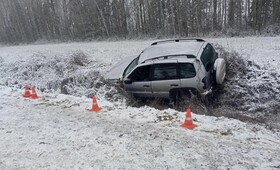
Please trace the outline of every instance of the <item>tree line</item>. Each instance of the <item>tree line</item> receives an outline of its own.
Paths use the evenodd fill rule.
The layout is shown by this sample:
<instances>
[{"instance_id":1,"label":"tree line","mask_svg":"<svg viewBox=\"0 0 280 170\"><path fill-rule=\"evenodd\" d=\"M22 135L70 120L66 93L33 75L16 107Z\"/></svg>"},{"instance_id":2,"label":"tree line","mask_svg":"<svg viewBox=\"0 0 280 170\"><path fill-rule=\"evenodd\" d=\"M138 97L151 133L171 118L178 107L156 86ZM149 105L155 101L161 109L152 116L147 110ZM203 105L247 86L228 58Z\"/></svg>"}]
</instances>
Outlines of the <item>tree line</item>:
<instances>
[{"instance_id":1,"label":"tree line","mask_svg":"<svg viewBox=\"0 0 280 170\"><path fill-rule=\"evenodd\" d=\"M0 0L0 42L5 43L32 42L39 40L85 40L113 38L134 38L146 36L160 37L177 36L193 36L218 35L222 33L235 35L239 32L262 33L266 30L271 31L271 29L276 33L280 33L280 0Z\"/></svg>"}]
</instances>

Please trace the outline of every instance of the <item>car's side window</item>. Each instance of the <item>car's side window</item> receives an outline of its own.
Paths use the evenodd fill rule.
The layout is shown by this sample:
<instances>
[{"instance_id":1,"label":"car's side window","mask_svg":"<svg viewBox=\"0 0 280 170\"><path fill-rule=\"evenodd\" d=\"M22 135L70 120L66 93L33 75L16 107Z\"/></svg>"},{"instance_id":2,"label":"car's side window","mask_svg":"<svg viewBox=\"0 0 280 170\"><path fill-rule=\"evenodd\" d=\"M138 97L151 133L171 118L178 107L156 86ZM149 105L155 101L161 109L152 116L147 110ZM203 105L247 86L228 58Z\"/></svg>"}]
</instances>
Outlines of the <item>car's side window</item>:
<instances>
[{"instance_id":1,"label":"car's side window","mask_svg":"<svg viewBox=\"0 0 280 170\"><path fill-rule=\"evenodd\" d=\"M128 77L130 79L134 82L136 82L149 81L150 79L149 80L150 74L150 70L151 66L149 65L147 66L142 66L135 69Z\"/></svg>"},{"instance_id":2,"label":"car's side window","mask_svg":"<svg viewBox=\"0 0 280 170\"><path fill-rule=\"evenodd\" d=\"M192 78L196 76L196 71L193 64L189 63L181 63L179 64L180 72L180 77L181 79L186 78Z\"/></svg>"},{"instance_id":3,"label":"car's side window","mask_svg":"<svg viewBox=\"0 0 280 170\"><path fill-rule=\"evenodd\" d=\"M204 48L204 50L201 56L201 60L207 72L209 71L214 64L214 63L216 59L216 53L213 47L209 44Z\"/></svg>"},{"instance_id":4,"label":"car's side window","mask_svg":"<svg viewBox=\"0 0 280 170\"><path fill-rule=\"evenodd\" d=\"M155 64L154 66L153 77L152 75L154 81L159 80L165 80L176 79L178 78L177 73L177 63L170 63L166 64Z\"/></svg>"}]
</instances>

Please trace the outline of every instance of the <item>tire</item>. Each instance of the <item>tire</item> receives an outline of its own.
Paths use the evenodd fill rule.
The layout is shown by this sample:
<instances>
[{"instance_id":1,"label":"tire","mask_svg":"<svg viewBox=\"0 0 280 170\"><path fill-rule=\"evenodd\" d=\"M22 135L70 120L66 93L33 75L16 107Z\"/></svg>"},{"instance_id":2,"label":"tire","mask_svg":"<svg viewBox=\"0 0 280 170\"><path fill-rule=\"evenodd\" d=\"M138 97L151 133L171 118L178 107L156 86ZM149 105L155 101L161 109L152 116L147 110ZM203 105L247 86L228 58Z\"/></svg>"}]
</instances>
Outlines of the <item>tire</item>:
<instances>
[{"instance_id":1,"label":"tire","mask_svg":"<svg viewBox=\"0 0 280 170\"><path fill-rule=\"evenodd\" d=\"M179 89L175 89L171 91L170 92L170 98L173 103L174 103L174 107L177 108L178 108L180 99L181 97L181 93Z\"/></svg>"},{"instance_id":2,"label":"tire","mask_svg":"<svg viewBox=\"0 0 280 170\"><path fill-rule=\"evenodd\" d=\"M220 85L223 84L225 78L226 72L226 63L224 59L220 58L219 58L215 61L214 66L215 74L214 78L215 77L216 84Z\"/></svg>"}]
</instances>

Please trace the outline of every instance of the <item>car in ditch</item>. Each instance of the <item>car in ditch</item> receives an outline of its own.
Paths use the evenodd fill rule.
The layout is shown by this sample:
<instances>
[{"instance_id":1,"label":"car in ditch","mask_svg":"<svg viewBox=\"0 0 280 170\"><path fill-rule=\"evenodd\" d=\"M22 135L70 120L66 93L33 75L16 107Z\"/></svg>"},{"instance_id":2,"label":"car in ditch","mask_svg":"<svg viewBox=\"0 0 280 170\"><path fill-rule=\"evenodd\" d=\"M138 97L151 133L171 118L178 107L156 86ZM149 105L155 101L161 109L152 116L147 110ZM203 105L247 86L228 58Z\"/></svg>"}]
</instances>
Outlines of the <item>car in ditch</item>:
<instances>
[{"instance_id":1,"label":"car in ditch","mask_svg":"<svg viewBox=\"0 0 280 170\"><path fill-rule=\"evenodd\" d=\"M224 59L218 57L218 54L210 43L205 41L202 39L174 39L168 40L154 42L148 47L142 51L139 55L126 58L118 63L109 71L105 77L105 79L112 81L113 80L118 80L126 91L136 97L169 98L177 98L183 95L198 95L204 97L211 93L213 88L217 85L221 85L224 81L226 73L226 63Z\"/></svg>"}]
</instances>

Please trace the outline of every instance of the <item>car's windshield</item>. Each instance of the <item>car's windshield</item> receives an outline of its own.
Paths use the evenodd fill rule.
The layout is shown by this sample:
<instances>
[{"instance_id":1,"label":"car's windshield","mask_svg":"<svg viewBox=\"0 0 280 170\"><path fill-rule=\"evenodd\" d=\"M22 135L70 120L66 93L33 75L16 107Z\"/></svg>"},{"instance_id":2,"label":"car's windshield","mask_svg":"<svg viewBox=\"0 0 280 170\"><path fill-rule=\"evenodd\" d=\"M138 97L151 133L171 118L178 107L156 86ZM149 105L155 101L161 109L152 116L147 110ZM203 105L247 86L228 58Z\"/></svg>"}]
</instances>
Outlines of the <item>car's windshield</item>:
<instances>
[{"instance_id":1,"label":"car's windshield","mask_svg":"<svg viewBox=\"0 0 280 170\"><path fill-rule=\"evenodd\" d=\"M128 66L125 70L123 76L124 77L128 74L136 67L138 63L139 57L138 57L134 59Z\"/></svg>"}]
</instances>

